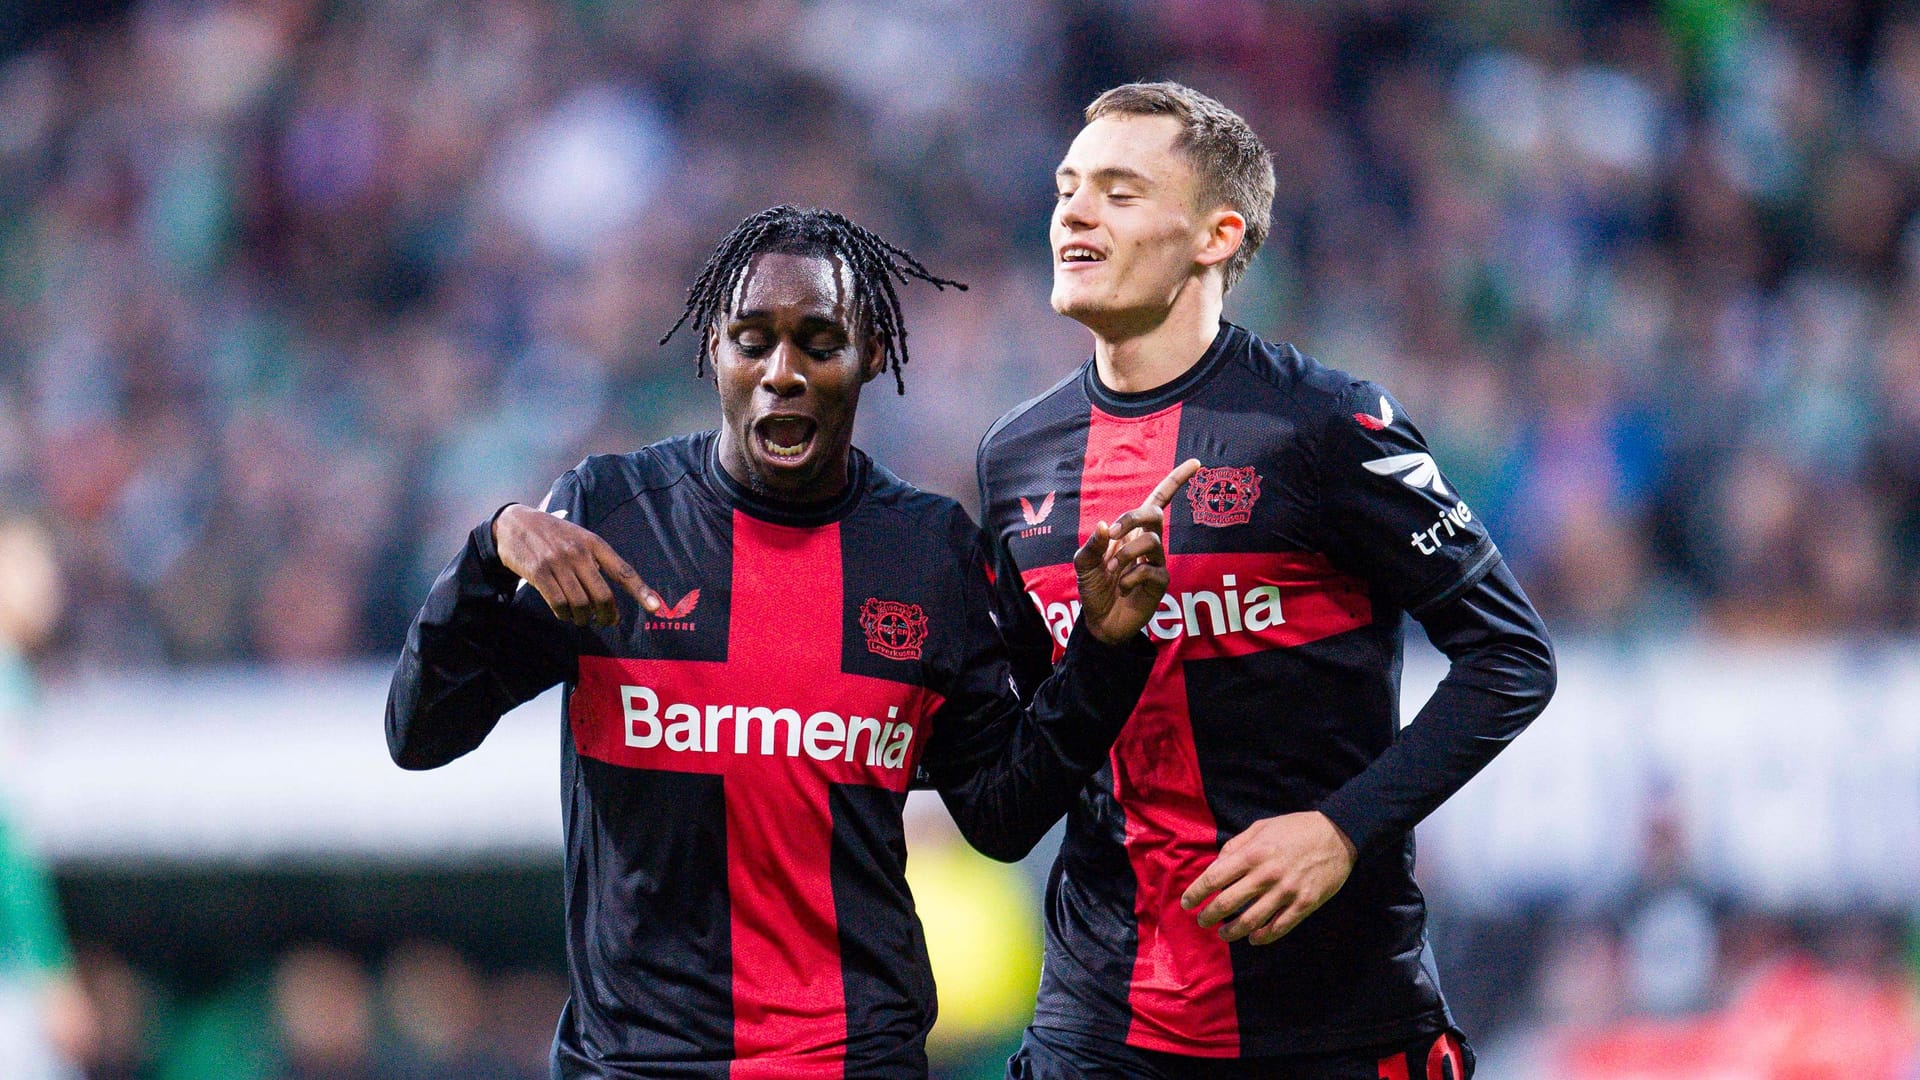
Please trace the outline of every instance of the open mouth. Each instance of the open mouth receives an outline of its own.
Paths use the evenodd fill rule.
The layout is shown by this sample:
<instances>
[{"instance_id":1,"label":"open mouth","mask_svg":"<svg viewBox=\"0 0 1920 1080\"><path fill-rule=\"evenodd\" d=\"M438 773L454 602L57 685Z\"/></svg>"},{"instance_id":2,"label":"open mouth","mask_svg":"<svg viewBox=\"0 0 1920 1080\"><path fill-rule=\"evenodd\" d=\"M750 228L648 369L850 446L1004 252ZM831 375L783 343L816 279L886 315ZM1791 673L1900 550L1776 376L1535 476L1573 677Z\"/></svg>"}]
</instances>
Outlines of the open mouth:
<instances>
[{"instance_id":1,"label":"open mouth","mask_svg":"<svg viewBox=\"0 0 1920 1080\"><path fill-rule=\"evenodd\" d=\"M817 432L817 424L811 419L795 416L774 416L762 419L755 426L756 437L766 455L774 461L797 461L805 457Z\"/></svg>"},{"instance_id":2,"label":"open mouth","mask_svg":"<svg viewBox=\"0 0 1920 1080\"><path fill-rule=\"evenodd\" d=\"M1078 245L1070 245L1061 249L1058 260L1061 264L1069 265L1105 262L1105 255L1091 248Z\"/></svg>"}]
</instances>

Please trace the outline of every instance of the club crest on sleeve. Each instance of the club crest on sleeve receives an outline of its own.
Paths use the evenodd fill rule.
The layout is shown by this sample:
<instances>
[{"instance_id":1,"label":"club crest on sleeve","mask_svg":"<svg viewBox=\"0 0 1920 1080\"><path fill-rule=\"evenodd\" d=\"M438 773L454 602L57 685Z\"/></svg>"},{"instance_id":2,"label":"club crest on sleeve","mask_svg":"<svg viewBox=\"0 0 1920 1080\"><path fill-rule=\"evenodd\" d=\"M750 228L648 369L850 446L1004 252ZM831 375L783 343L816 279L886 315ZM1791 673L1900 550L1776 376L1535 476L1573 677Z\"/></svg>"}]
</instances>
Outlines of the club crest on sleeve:
<instances>
[{"instance_id":1,"label":"club crest on sleeve","mask_svg":"<svg viewBox=\"0 0 1920 1080\"><path fill-rule=\"evenodd\" d=\"M1201 468L1188 482L1186 491L1195 524L1221 528L1250 522L1253 508L1260 495L1260 479L1255 467Z\"/></svg>"},{"instance_id":2,"label":"club crest on sleeve","mask_svg":"<svg viewBox=\"0 0 1920 1080\"><path fill-rule=\"evenodd\" d=\"M869 597L860 610L860 623L865 633L867 647L872 653L896 660L920 659L927 634L927 619L920 605Z\"/></svg>"}]
</instances>

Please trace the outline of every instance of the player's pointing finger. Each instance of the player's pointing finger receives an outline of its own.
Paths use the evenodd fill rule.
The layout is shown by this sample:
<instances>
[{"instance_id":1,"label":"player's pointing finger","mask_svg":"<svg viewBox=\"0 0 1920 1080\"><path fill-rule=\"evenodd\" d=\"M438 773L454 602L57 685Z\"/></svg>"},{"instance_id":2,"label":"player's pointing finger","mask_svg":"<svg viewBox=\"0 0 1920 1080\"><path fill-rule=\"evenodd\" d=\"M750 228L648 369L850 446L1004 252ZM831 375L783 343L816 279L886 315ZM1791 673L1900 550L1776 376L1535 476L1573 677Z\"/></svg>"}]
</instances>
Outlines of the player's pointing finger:
<instances>
[{"instance_id":1,"label":"player's pointing finger","mask_svg":"<svg viewBox=\"0 0 1920 1080\"><path fill-rule=\"evenodd\" d=\"M1201 463L1196 459L1188 459L1179 465L1161 481L1149 495L1146 501L1142 504L1143 508L1150 506L1163 509L1169 505L1176 494L1201 469Z\"/></svg>"},{"instance_id":2,"label":"player's pointing finger","mask_svg":"<svg viewBox=\"0 0 1920 1080\"><path fill-rule=\"evenodd\" d=\"M596 560L604 573L632 595L644 610L650 614L657 613L662 605L661 599L644 581L637 572L608 545L602 542L595 549Z\"/></svg>"}]
</instances>

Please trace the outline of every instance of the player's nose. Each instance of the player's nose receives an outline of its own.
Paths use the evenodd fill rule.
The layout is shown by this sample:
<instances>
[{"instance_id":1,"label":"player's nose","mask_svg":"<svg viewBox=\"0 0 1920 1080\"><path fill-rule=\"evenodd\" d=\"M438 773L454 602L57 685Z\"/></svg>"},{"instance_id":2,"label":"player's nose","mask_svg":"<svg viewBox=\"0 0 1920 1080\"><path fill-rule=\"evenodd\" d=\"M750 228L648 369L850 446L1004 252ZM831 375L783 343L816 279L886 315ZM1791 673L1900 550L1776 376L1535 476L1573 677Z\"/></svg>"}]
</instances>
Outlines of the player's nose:
<instances>
[{"instance_id":1,"label":"player's nose","mask_svg":"<svg viewBox=\"0 0 1920 1080\"><path fill-rule=\"evenodd\" d=\"M780 397L788 397L804 392L806 381L801 365L798 347L790 340L782 339L772 351L762 371L761 386Z\"/></svg>"},{"instance_id":2,"label":"player's nose","mask_svg":"<svg viewBox=\"0 0 1920 1080\"><path fill-rule=\"evenodd\" d=\"M1058 201L1057 205L1056 218L1059 224L1071 230L1089 228L1096 224L1095 208L1096 201L1089 192L1090 185L1082 185L1066 198Z\"/></svg>"}]
</instances>

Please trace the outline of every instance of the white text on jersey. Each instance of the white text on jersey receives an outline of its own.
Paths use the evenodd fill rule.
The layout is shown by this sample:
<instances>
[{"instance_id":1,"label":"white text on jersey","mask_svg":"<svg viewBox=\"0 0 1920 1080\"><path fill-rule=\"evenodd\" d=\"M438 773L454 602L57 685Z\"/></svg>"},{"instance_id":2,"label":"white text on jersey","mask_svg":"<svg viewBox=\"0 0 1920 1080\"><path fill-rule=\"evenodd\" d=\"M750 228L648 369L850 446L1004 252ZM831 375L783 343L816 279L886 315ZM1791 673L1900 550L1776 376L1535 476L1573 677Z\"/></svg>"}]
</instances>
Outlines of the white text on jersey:
<instances>
[{"instance_id":1,"label":"white text on jersey","mask_svg":"<svg viewBox=\"0 0 1920 1080\"><path fill-rule=\"evenodd\" d=\"M619 687L624 719L624 741L627 746L643 749L662 747L669 752L724 753L723 729L732 726L731 752L737 756L756 752L764 756L808 757L818 761L855 761L862 735L867 739L862 760L869 767L896 769L905 765L915 728L905 721L896 722L899 706L888 707L888 720L817 711L803 719L798 709L740 705L705 705L671 702L662 710L658 694L651 687L628 684ZM759 739L750 737L757 725Z\"/></svg>"},{"instance_id":2,"label":"white text on jersey","mask_svg":"<svg viewBox=\"0 0 1920 1080\"><path fill-rule=\"evenodd\" d=\"M1279 587L1264 584L1242 593L1238 590L1236 574L1222 575L1220 592L1204 590L1165 594L1147 627L1148 636L1157 641L1171 641L1184 636L1218 636L1245 631L1260 631L1284 624ZM1064 648L1082 606L1077 600L1046 603L1036 591L1028 594L1040 611L1051 636Z\"/></svg>"}]
</instances>

